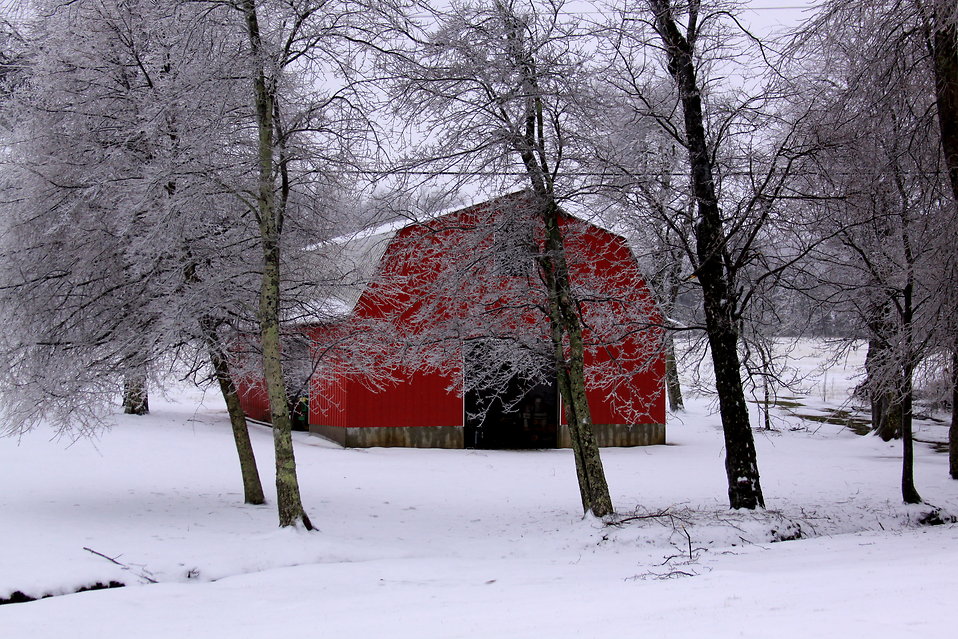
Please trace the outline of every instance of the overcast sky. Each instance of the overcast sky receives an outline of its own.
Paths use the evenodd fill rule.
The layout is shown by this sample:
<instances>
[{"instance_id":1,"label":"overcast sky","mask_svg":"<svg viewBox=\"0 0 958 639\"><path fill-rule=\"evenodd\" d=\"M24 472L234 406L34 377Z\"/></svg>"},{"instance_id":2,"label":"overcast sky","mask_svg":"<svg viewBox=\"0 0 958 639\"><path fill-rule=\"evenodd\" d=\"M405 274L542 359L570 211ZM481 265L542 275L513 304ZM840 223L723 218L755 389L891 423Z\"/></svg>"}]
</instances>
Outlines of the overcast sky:
<instances>
[{"instance_id":1,"label":"overcast sky","mask_svg":"<svg viewBox=\"0 0 958 639\"><path fill-rule=\"evenodd\" d=\"M814 6L818 0L744 0L743 6L748 7L743 16L755 30L766 33L772 30L777 30L794 28L803 18L809 15L808 8ZM26 4L26 0L0 0L0 16L13 16Z\"/></svg>"},{"instance_id":2,"label":"overcast sky","mask_svg":"<svg viewBox=\"0 0 958 639\"><path fill-rule=\"evenodd\" d=\"M747 8L742 15L743 19L748 21L753 30L762 34L792 30L811 15L811 8L817 4L816 0L749 0L743 4Z\"/></svg>"}]
</instances>

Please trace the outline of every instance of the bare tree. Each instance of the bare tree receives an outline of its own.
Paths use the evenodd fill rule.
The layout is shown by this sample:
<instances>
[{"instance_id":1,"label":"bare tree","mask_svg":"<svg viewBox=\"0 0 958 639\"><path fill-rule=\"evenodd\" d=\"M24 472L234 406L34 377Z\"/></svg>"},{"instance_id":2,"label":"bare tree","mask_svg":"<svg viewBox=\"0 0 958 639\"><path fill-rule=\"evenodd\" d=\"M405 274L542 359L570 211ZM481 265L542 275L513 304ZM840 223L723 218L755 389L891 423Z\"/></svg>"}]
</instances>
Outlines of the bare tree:
<instances>
[{"instance_id":1,"label":"bare tree","mask_svg":"<svg viewBox=\"0 0 958 639\"><path fill-rule=\"evenodd\" d=\"M235 221L236 210L223 206L214 172L226 161L211 150L226 140L224 108L235 94L225 72L230 60L209 57L222 46L221 33L201 21L195 6L162 6L151 2L121 4L50 2L38 7L24 58L23 82L5 112L12 122L4 192L8 199L4 248L4 314L13 328L4 347L14 363L6 372L6 403L15 430L28 428L43 416L64 429L96 428L118 391L124 391L127 411L146 411L146 386L181 357L192 358L195 351L223 352L208 329L213 317L240 317L248 290L246 252L253 238L247 225ZM264 502L242 411L229 407L248 503Z\"/></svg>"},{"instance_id":2,"label":"bare tree","mask_svg":"<svg viewBox=\"0 0 958 639\"><path fill-rule=\"evenodd\" d=\"M704 308L726 442L726 469L728 477L730 505L734 508L755 508L764 506L754 447L740 375L740 362L737 350L739 337L735 317L736 295L726 259L726 237L715 182L712 154L707 141L700 85L696 72L695 47L698 35L698 2L689 3L684 35L677 21L678 8L667 0L650 0L653 24L656 33L662 42L669 72L675 81L684 116L684 142L688 151L690 171L697 209L695 232L698 280L702 283Z\"/></svg>"},{"instance_id":3,"label":"bare tree","mask_svg":"<svg viewBox=\"0 0 958 639\"><path fill-rule=\"evenodd\" d=\"M736 46L752 42L750 34L743 33L730 9L696 1L679 3L668 0L649 0L616 13L616 22L609 27L610 84L636 116L654 121L664 135L687 153L686 168L692 204L688 212L666 213L665 223L686 217L689 231L684 248L691 265L691 277L701 286L704 330L709 342L725 439L729 503L734 508L756 508L764 505L741 373L742 361L738 350L743 336L741 326L752 300L776 281L802 248L776 254L763 249L782 214L778 202L790 195L788 178L795 155L803 152L793 147L788 127L776 122L775 93L768 93L766 81L753 93L729 88L723 95L709 73L719 65L733 66L744 58L741 53L728 53ZM776 137L767 134L777 130L784 132ZM665 78L672 88L663 90ZM756 134L764 128L764 139Z\"/></svg>"},{"instance_id":4,"label":"bare tree","mask_svg":"<svg viewBox=\"0 0 958 639\"><path fill-rule=\"evenodd\" d=\"M950 349L952 342L942 321L955 283L947 274L955 247L940 243L940 228L952 228L956 220L956 200L948 195L946 175L955 175L949 161L953 135L950 109L949 56L955 52L955 7L950 3L893 0L876 4L844 0L826 3L802 35L800 52L809 56L802 65L818 64L821 81L815 91L823 100L821 123L834 145L824 157L831 158L824 182L839 199L844 219L835 220L844 254L831 254L847 268L860 269L857 276L849 274L839 290L857 290L856 305L870 339L866 365L875 425L883 437L902 436L903 445L902 496L909 504L921 501L914 485L911 434L916 370L938 348Z\"/></svg>"},{"instance_id":5,"label":"bare tree","mask_svg":"<svg viewBox=\"0 0 958 639\"><path fill-rule=\"evenodd\" d=\"M576 191L577 183L573 176L582 159L577 157L582 130L575 123L588 97L583 53L578 50L577 35L562 19L562 4L498 0L486 3L463 4L434 14L435 29L425 35L411 34L418 43L415 50L394 65L401 89L394 94L398 111L407 117L424 118L421 124L434 132L427 143L428 168L434 174L453 170L474 182L521 185L528 189L536 217L544 230L541 246L533 246L534 263L548 300L545 305L552 355L572 441L583 508L599 517L612 513L612 505L591 422L586 389L584 332L580 297L571 279L563 226L563 206Z\"/></svg>"},{"instance_id":6,"label":"bare tree","mask_svg":"<svg viewBox=\"0 0 958 639\"><path fill-rule=\"evenodd\" d=\"M303 507L296 470L291 430L291 423L283 370L280 337L280 249L289 188L289 160L285 152L290 140L286 139L279 90L279 78L276 73L292 62L290 52L301 36L299 28L318 9L311 7L291 18L294 25L289 32L280 34L283 42L279 59L272 59L260 28L260 10L254 0L244 0L239 8L245 21L253 67L252 89L257 135L257 160L258 183L254 193L255 204L250 203L258 225L263 257L263 268L258 317L264 375L268 391L274 439L277 499L280 526L302 525L309 531L313 526Z\"/></svg>"},{"instance_id":7,"label":"bare tree","mask_svg":"<svg viewBox=\"0 0 958 639\"><path fill-rule=\"evenodd\" d=\"M355 171L358 165L356 150L362 148L373 127L361 98L364 81L355 74L354 61L361 65L364 50L377 50L398 15L396 3L375 1L276 0L242 0L229 6L241 20L247 44L243 52L250 83L250 101L255 129L252 145L254 162L247 166L257 178L254 188L235 192L256 221L262 257L262 275L257 316L263 372L269 398L276 458L276 480L280 525L313 528L301 502L291 435L288 376L283 363L282 326L284 322L283 255L295 235L289 225L310 212L324 216L330 205L322 199L334 190L341 170ZM297 375L302 384L308 376Z\"/></svg>"},{"instance_id":8,"label":"bare tree","mask_svg":"<svg viewBox=\"0 0 958 639\"><path fill-rule=\"evenodd\" d=\"M622 103L621 94L614 90L602 106L598 139L605 139L593 148L597 192L608 208L601 216L627 236L659 306L666 319L663 337L666 362L666 387L670 410L679 411L684 408L674 340L675 333L692 323L677 316L679 296L693 288L690 282L687 254L691 246L693 208L687 180L682 175L682 160L678 156L677 146L651 118L639 115Z\"/></svg>"},{"instance_id":9,"label":"bare tree","mask_svg":"<svg viewBox=\"0 0 958 639\"><path fill-rule=\"evenodd\" d=\"M834 217L823 225L836 231L836 241L824 243L814 257L832 265L829 275L835 303L851 305L869 336L867 387L872 400L876 430L884 438L901 437L903 444L902 495L907 504L921 502L913 480L912 424L916 370L934 346L934 322L938 313L940 284L935 277L941 248L936 240L942 220L940 180L937 184L926 177L935 173L936 156L916 162L917 154L905 152L902 145L914 142L914 131L904 132L900 126L885 125L885 135L866 144L860 134L855 136L853 153L843 154L836 171L848 171L840 181L843 205L835 207ZM876 116L858 121L873 126L884 118ZM887 102L881 106L884 114L894 114Z\"/></svg>"},{"instance_id":10,"label":"bare tree","mask_svg":"<svg viewBox=\"0 0 958 639\"><path fill-rule=\"evenodd\" d=\"M943 0L916 3L923 9L925 27L933 61L936 93L936 106L941 139L941 147L951 186L954 210L958 213L958 6ZM958 327L952 326L953 336L951 344L952 417L949 433L949 460L950 474L953 479L958 479ZM954 291L952 287L950 298L954 299ZM951 278L953 288L955 280Z\"/></svg>"}]
</instances>

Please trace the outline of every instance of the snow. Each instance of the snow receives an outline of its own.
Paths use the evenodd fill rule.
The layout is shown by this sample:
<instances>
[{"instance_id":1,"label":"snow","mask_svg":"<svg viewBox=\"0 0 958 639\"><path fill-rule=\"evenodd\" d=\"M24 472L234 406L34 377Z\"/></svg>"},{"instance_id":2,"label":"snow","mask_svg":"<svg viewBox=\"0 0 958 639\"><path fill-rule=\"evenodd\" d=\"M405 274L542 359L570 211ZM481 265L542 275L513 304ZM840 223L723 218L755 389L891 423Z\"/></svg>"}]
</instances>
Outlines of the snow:
<instances>
[{"instance_id":1,"label":"snow","mask_svg":"<svg viewBox=\"0 0 958 639\"><path fill-rule=\"evenodd\" d=\"M822 371L826 356L808 342L796 350L796 366L809 375L799 407L775 408L772 431L755 431L767 512L730 512L726 503L721 429L709 396L687 398L688 411L670 418L667 446L602 450L620 525L581 518L570 451L471 451L343 448L297 432L296 451L305 505L319 532L277 529L274 506L245 506L225 409L214 396L183 388L166 400L151 397L152 415L118 418L96 441L59 442L43 429L0 443L0 599L18 590L32 596L68 593L95 583L122 582L129 586L0 606L0 637L269 637L295 633L321 637L453 638L556 637L789 637L867 635L878 637L940 636L958 620L958 525L919 526L930 506L904 506L899 498L900 445L854 434L838 425L802 420L794 415L845 407L860 351ZM924 499L947 512L958 513L958 484L947 476L947 457L925 444L916 445L916 483ZM254 424L251 434L268 492L272 464L270 431ZM921 427L931 438L947 428L929 420ZM126 569L83 549L87 547L125 564Z\"/></svg>"}]
</instances>

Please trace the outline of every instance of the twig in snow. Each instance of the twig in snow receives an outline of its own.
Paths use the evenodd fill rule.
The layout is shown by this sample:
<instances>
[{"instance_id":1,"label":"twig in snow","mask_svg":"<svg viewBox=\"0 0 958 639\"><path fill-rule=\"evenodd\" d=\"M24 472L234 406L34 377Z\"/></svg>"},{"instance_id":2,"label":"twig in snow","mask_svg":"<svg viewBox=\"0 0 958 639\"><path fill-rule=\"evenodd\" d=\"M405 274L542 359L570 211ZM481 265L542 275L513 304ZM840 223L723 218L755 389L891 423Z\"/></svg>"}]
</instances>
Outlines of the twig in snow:
<instances>
[{"instance_id":1,"label":"twig in snow","mask_svg":"<svg viewBox=\"0 0 958 639\"><path fill-rule=\"evenodd\" d=\"M132 572L142 579L155 584L159 582L147 575L142 571L136 572L129 566L121 562L116 559L88 547L83 547L84 550L107 560L114 564L119 566L124 570Z\"/></svg>"},{"instance_id":2,"label":"twig in snow","mask_svg":"<svg viewBox=\"0 0 958 639\"><path fill-rule=\"evenodd\" d=\"M692 573L679 570L672 570L671 572L661 575L657 575L657 578L663 580L667 579L671 579L681 577L690 577L697 576L697 573L691 572Z\"/></svg>"},{"instance_id":3,"label":"twig in snow","mask_svg":"<svg viewBox=\"0 0 958 639\"><path fill-rule=\"evenodd\" d=\"M611 521L606 525L616 526L633 521L661 518L671 518L672 514L667 509L658 512L640 515L635 515L619 518Z\"/></svg>"},{"instance_id":4,"label":"twig in snow","mask_svg":"<svg viewBox=\"0 0 958 639\"><path fill-rule=\"evenodd\" d=\"M655 512L640 514L637 513L626 517L616 518L606 522L606 526L619 526L633 521L650 520L668 519L671 527L676 529L676 520L686 525L690 524L687 511L683 511L684 514L679 514L674 512L670 506Z\"/></svg>"}]
</instances>

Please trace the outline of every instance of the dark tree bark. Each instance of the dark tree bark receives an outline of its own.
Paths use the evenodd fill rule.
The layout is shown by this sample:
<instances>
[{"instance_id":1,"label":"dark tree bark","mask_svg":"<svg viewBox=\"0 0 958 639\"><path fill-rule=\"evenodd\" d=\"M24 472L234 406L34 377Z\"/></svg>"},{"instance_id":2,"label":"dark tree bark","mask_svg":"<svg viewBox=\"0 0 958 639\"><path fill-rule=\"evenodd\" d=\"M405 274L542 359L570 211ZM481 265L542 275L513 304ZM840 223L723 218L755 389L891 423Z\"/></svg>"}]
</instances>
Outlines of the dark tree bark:
<instances>
[{"instance_id":1,"label":"dark tree bark","mask_svg":"<svg viewBox=\"0 0 958 639\"><path fill-rule=\"evenodd\" d=\"M593 427L585 386L583 327L571 285L559 220L561 211L551 198L542 206L546 234L545 249L539 260L547 290L552 341L557 367L558 386L566 411L566 418L573 449L583 509L600 518L613 513L613 507ZM564 339L568 338L568 354Z\"/></svg>"},{"instance_id":2,"label":"dark tree bark","mask_svg":"<svg viewBox=\"0 0 958 639\"><path fill-rule=\"evenodd\" d=\"M127 358L128 368L123 380L123 395L122 402L124 414L144 415L149 413L148 381L147 377L148 363L148 348L141 345L138 351Z\"/></svg>"},{"instance_id":3,"label":"dark tree bark","mask_svg":"<svg viewBox=\"0 0 958 639\"><path fill-rule=\"evenodd\" d=\"M896 439L900 439L903 435L903 415L904 411L900 399L900 391L884 389L877 392L872 402L872 410L873 428L875 432L882 440L887 442Z\"/></svg>"},{"instance_id":4,"label":"dark tree bark","mask_svg":"<svg viewBox=\"0 0 958 639\"><path fill-rule=\"evenodd\" d=\"M949 462L950 476L954 479L958 480L958 343L952 347L951 378L952 393L951 422L949 430Z\"/></svg>"},{"instance_id":5,"label":"dark tree bark","mask_svg":"<svg viewBox=\"0 0 958 639\"><path fill-rule=\"evenodd\" d=\"M283 143L276 117L278 110L275 80L266 76L263 42L261 38L255 0L243 0L240 6L245 18L252 56L257 68L253 86L258 130L258 188L255 214L259 226L263 257L263 270L259 309L259 318L264 374L270 406L274 440L278 515L280 527L300 525L311 531L313 527L303 507L297 476L286 390L281 357L280 330L280 242L287 185L283 171L284 158L280 157L277 172L276 151L282 152ZM277 179L282 182L280 202L276 198Z\"/></svg>"},{"instance_id":6,"label":"dark tree bark","mask_svg":"<svg viewBox=\"0 0 958 639\"><path fill-rule=\"evenodd\" d=\"M915 261L907 224L902 228L902 241L904 257L906 264L906 281L902 291L901 308L902 332L904 339L904 363L902 369L902 391L900 395L902 422L901 430L903 446L902 485L902 498L905 503L913 504L923 502L914 484L913 412L914 390L914 376L917 360L914 344L914 305L915 283L914 265Z\"/></svg>"},{"instance_id":7,"label":"dark tree bark","mask_svg":"<svg viewBox=\"0 0 958 639\"><path fill-rule=\"evenodd\" d=\"M725 237L713 175L713 166L706 139L702 102L695 69L695 54L693 44L677 29L671 0L650 0L657 32L662 42L667 58L668 70L676 85L682 105L692 184L697 208L697 221L695 227L697 257L699 262L696 274L702 287L707 334L711 351L726 448L726 467L730 507L752 509L764 506L752 431L750 427L737 349L739 337L735 315L736 302L723 256Z\"/></svg>"},{"instance_id":8,"label":"dark tree bark","mask_svg":"<svg viewBox=\"0 0 958 639\"><path fill-rule=\"evenodd\" d=\"M935 14L931 26L930 40L936 80L936 102L942 149L952 188L954 206L958 211L958 25L939 14ZM958 347L953 347L952 370L952 420L949 432L949 464L951 477L958 480L958 371ZM957 284L952 280L952 287Z\"/></svg>"},{"instance_id":9,"label":"dark tree bark","mask_svg":"<svg viewBox=\"0 0 958 639\"><path fill-rule=\"evenodd\" d=\"M211 321L202 321L202 328L206 341L211 364L222 395L226 404L239 461L244 489L244 503L257 505L265 503L265 497L250 438L245 413L242 408L231 372L228 359L224 352Z\"/></svg>"},{"instance_id":10,"label":"dark tree bark","mask_svg":"<svg viewBox=\"0 0 958 639\"><path fill-rule=\"evenodd\" d=\"M887 340L889 331L885 326L885 322L877 320L869 323L869 329L872 334L869 340L865 364L866 379L864 385L870 401L872 430L885 442L902 437L902 408L900 399L902 383L900 376L892 376L888 369L888 362L892 358Z\"/></svg>"},{"instance_id":11,"label":"dark tree bark","mask_svg":"<svg viewBox=\"0 0 958 639\"><path fill-rule=\"evenodd\" d=\"M123 410L125 414L139 415L144 415L149 413L149 404L147 384L145 376L139 375L129 375L124 380L123 405Z\"/></svg>"},{"instance_id":12,"label":"dark tree bark","mask_svg":"<svg viewBox=\"0 0 958 639\"><path fill-rule=\"evenodd\" d=\"M931 42L936 84L936 102L943 154L948 172L956 205L958 205L958 25L938 15L932 26Z\"/></svg>"},{"instance_id":13,"label":"dark tree bark","mask_svg":"<svg viewBox=\"0 0 958 639\"><path fill-rule=\"evenodd\" d=\"M903 456L901 485L902 489L902 498L905 503L912 504L922 503L922 499L917 491L914 480L914 446L912 429L913 415L913 383L914 367L910 362L906 367L904 375L904 385L902 397L902 444Z\"/></svg>"},{"instance_id":14,"label":"dark tree bark","mask_svg":"<svg viewBox=\"0 0 958 639\"><path fill-rule=\"evenodd\" d=\"M674 412L684 410L684 403L678 374L675 350L674 339L671 331L666 331L663 337L665 350L665 372L667 393L670 410Z\"/></svg>"}]
</instances>

